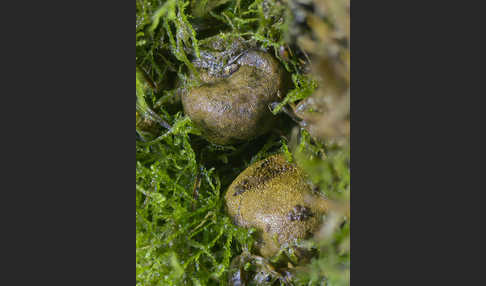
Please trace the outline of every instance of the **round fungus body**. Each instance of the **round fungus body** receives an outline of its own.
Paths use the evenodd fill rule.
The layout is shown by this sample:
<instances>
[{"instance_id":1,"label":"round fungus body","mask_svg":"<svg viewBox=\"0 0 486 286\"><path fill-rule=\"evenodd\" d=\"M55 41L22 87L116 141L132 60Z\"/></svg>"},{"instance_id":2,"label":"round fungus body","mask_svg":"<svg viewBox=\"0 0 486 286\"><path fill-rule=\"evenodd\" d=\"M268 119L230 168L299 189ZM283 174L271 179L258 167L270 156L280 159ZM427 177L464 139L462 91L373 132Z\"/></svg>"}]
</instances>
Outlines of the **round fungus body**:
<instances>
[{"instance_id":1,"label":"round fungus body","mask_svg":"<svg viewBox=\"0 0 486 286\"><path fill-rule=\"evenodd\" d=\"M200 58L193 62L199 74L202 84L183 93L181 97L184 111L202 131L202 136L210 142L222 145L232 144L252 139L269 131L276 119L271 113L268 106L271 102L277 101L284 91L284 72L277 60L266 52L246 48L241 42L235 41L225 45L230 47L223 50L222 40L216 41L216 45L213 41L212 50L202 50ZM214 51L214 47L219 48L219 51Z\"/></svg>"},{"instance_id":2,"label":"round fungus body","mask_svg":"<svg viewBox=\"0 0 486 286\"><path fill-rule=\"evenodd\" d=\"M328 207L327 199L313 191L307 182L306 176L300 168L288 162L283 155L273 155L250 166L237 177L229 187L225 196L228 212L236 224L245 227L255 227L258 231L259 235L256 247L260 254L265 257L271 257L278 253L282 245L287 244L291 245L296 239L307 239L318 229L323 214L327 213Z\"/></svg>"}]
</instances>

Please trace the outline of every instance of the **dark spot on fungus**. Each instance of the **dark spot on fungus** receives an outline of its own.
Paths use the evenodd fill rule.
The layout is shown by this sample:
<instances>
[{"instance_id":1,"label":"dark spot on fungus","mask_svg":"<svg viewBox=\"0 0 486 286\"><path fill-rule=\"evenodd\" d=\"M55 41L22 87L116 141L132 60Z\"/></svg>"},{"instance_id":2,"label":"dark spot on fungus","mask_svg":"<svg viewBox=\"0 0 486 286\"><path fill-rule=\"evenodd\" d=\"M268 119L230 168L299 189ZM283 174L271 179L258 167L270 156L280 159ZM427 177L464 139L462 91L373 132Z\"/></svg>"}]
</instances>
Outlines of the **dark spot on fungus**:
<instances>
[{"instance_id":1,"label":"dark spot on fungus","mask_svg":"<svg viewBox=\"0 0 486 286\"><path fill-rule=\"evenodd\" d=\"M287 214L287 219L291 221L304 221L308 219L313 216L310 209L306 207L302 207L301 205L295 205L293 209Z\"/></svg>"},{"instance_id":2,"label":"dark spot on fungus","mask_svg":"<svg viewBox=\"0 0 486 286\"><path fill-rule=\"evenodd\" d=\"M233 196L236 196L241 194L246 191L246 189L240 185L239 185L235 187L235 193L234 191Z\"/></svg>"}]
</instances>

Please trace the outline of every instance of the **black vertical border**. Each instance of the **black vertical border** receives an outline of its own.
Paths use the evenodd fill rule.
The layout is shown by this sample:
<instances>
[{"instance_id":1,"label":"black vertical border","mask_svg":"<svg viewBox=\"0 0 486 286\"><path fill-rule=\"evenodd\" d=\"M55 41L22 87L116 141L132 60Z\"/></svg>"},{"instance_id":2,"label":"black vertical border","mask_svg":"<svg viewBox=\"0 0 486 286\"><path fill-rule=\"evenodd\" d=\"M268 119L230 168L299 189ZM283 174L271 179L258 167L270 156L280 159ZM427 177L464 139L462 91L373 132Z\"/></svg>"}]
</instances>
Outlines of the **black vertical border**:
<instances>
[{"instance_id":1,"label":"black vertical border","mask_svg":"<svg viewBox=\"0 0 486 286\"><path fill-rule=\"evenodd\" d=\"M133 129L134 125L135 59L134 34L135 26L134 3L130 1L45 1L10 3L2 6L3 66L2 120L5 125L2 142L3 157L2 216L5 220L2 237L4 268L2 280L12 280L12 285L134 285L135 267L134 182L135 161Z\"/></svg>"},{"instance_id":2,"label":"black vertical border","mask_svg":"<svg viewBox=\"0 0 486 286\"><path fill-rule=\"evenodd\" d=\"M385 285L473 285L482 283L482 263L473 259L482 257L484 250L484 235L480 234L484 223L481 214L484 207L480 197L484 189L482 160L484 152L484 122L483 104L479 102L483 89L482 71L484 44L480 43L482 10L469 3L435 3L422 1L393 2L389 1L351 1L351 211L353 219L351 225L351 281L356 284Z\"/></svg>"}]
</instances>

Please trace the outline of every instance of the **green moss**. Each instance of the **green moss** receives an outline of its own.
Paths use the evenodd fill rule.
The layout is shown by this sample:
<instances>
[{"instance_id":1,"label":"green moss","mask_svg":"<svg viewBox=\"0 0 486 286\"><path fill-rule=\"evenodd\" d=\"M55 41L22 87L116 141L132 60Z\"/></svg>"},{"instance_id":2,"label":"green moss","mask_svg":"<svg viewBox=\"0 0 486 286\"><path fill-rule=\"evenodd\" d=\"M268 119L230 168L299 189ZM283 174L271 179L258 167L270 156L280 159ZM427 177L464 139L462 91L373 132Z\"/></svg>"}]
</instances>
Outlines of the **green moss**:
<instances>
[{"instance_id":1,"label":"green moss","mask_svg":"<svg viewBox=\"0 0 486 286\"><path fill-rule=\"evenodd\" d=\"M292 80L294 85L294 89L290 91L282 101L272 110L273 114L278 114L283 107L289 103L293 103L300 100L305 99L313 93L317 87L316 81L312 79L308 76L297 73L293 73L292 76Z\"/></svg>"},{"instance_id":2,"label":"green moss","mask_svg":"<svg viewBox=\"0 0 486 286\"><path fill-rule=\"evenodd\" d=\"M292 76L294 86L273 112L277 114L284 105L308 97L316 89L316 83L307 75L301 73L300 59L294 53L285 58L279 52L282 46L288 46L290 39L288 35L290 12L284 1L220 0L195 1L183 0L136 0L136 89L138 114L160 125L156 131L142 131L137 124L137 131L145 139L136 141L136 285L226 285L232 259L244 251L254 252L254 230L234 226L224 207L224 192L238 174L251 164L272 154L281 153L301 166L326 196L345 202L349 197L349 148L328 143L318 143L302 130L300 138L289 135L294 125L287 119L282 119L278 131L240 145L219 146L208 143L200 137L201 132L183 112L182 105L175 98L185 84L190 84L186 79L189 72L194 70L190 59L198 55L202 34L226 32L234 36L240 36L273 54ZM349 221L337 221L333 232L320 240L304 242L320 250L306 270L298 275L295 285L314 285L326 278L328 285L349 284L349 251L346 247L349 236ZM217 31L211 31L201 24L207 22L216 23Z\"/></svg>"}]
</instances>

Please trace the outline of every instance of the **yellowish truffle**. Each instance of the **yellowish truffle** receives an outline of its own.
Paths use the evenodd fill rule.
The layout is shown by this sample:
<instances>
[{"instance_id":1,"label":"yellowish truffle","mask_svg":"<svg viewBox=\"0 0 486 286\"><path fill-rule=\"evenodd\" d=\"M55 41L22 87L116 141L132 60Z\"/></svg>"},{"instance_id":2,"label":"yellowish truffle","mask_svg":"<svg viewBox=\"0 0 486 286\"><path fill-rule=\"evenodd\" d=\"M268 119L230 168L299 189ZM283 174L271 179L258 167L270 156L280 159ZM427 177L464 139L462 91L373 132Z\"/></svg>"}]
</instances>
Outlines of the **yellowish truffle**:
<instances>
[{"instance_id":1,"label":"yellowish truffle","mask_svg":"<svg viewBox=\"0 0 486 286\"><path fill-rule=\"evenodd\" d=\"M261 255L265 257L273 257L280 249L282 244L291 243L296 239L306 239L316 231L320 224L322 216L328 209L328 203L326 199L313 191L307 182L305 174L300 168L288 162L283 155L274 155L251 165L238 176L229 187L225 196L228 212L236 224L245 227L255 227L259 232L259 238L256 246Z\"/></svg>"}]
</instances>

